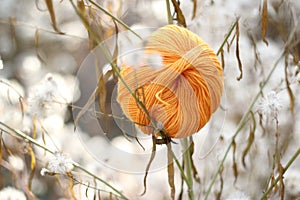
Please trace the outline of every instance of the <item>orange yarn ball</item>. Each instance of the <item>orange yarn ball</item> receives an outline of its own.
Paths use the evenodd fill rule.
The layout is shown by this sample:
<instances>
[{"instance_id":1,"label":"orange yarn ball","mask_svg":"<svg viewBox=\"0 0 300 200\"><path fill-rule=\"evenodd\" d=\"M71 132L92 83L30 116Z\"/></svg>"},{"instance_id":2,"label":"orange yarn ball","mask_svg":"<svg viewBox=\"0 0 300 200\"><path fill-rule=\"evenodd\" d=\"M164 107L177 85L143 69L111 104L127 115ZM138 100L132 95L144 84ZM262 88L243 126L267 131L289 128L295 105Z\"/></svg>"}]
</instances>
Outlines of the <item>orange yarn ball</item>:
<instances>
[{"instance_id":1,"label":"orange yarn ball","mask_svg":"<svg viewBox=\"0 0 300 200\"><path fill-rule=\"evenodd\" d=\"M121 69L121 76L126 83L139 99L145 106L152 120L157 123L161 123L167 135L172 138L183 138L191 135L199 131L208 121L214 111L218 108L223 89L223 74L222 69L216 55L213 51L199 36L184 28L174 25L167 25L157 30L147 38L147 42L144 51L144 55L161 54L163 68L158 69L149 65L140 66L138 68L124 64ZM129 119L136 123L139 128L146 134L152 134L154 129L150 127L151 123L147 116L130 93L121 80L119 80L118 87L118 95L117 99L120 104L123 111Z\"/></svg>"}]
</instances>

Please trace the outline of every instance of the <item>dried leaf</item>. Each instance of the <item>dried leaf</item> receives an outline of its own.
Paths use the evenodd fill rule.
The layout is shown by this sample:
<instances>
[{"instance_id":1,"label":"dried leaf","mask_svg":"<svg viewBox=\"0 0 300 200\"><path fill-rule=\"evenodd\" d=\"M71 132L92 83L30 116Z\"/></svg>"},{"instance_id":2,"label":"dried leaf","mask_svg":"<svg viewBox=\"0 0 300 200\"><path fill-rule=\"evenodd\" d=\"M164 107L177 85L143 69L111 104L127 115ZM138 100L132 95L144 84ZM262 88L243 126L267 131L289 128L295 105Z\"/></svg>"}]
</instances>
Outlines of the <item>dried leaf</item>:
<instances>
[{"instance_id":1,"label":"dried leaf","mask_svg":"<svg viewBox=\"0 0 300 200\"><path fill-rule=\"evenodd\" d=\"M191 141L189 148L190 155L191 161L193 172L193 176L196 182L200 183L200 178L198 174L197 170L195 166L194 161L192 158L194 151L194 142L192 137L190 137L190 143Z\"/></svg>"},{"instance_id":2,"label":"dried leaf","mask_svg":"<svg viewBox=\"0 0 300 200\"><path fill-rule=\"evenodd\" d=\"M236 37L236 35L233 35L233 36L229 42L227 42L227 52L229 53L230 52L230 48L232 45ZM237 27L237 24L236 25ZM236 28L236 27L235 26L235 28Z\"/></svg>"},{"instance_id":3,"label":"dried leaf","mask_svg":"<svg viewBox=\"0 0 300 200\"><path fill-rule=\"evenodd\" d=\"M233 153L233 168L232 166L235 179L234 182L236 183L238 175L238 172L236 160L235 156L236 152L236 143L234 139L233 139L232 143Z\"/></svg>"},{"instance_id":4,"label":"dried leaf","mask_svg":"<svg viewBox=\"0 0 300 200\"><path fill-rule=\"evenodd\" d=\"M219 174L220 180L220 189L218 193L217 192L216 200L221 200L222 193L224 184L223 176L222 176L224 169L224 168L223 166L220 170Z\"/></svg>"},{"instance_id":5,"label":"dried leaf","mask_svg":"<svg viewBox=\"0 0 300 200\"><path fill-rule=\"evenodd\" d=\"M294 115L294 110L295 104L294 95L290 87L290 83L288 79L288 57L289 55L286 51L285 62L285 81L287 89L288 94L290 99L290 109L292 114Z\"/></svg>"},{"instance_id":6,"label":"dried leaf","mask_svg":"<svg viewBox=\"0 0 300 200\"><path fill-rule=\"evenodd\" d=\"M103 114L105 120L106 128L105 132L108 132L110 123L109 118L109 116L106 110L106 103L107 93L106 84L110 76L111 77L113 73L113 70L110 70L104 75L103 76L101 71L100 75L100 79L99 79L97 88L98 90L97 94L98 98L98 102L100 110ZM101 124L102 124L100 121L98 122ZM103 120L103 118L100 119Z\"/></svg>"},{"instance_id":7,"label":"dried leaf","mask_svg":"<svg viewBox=\"0 0 300 200\"><path fill-rule=\"evenodd\" d=\"M38 59L44 63L46 63L44 59L42 57L39 51L39 29L36 29L35 34L35 51L38 58Z\"/></svg>"},{"instance_id":8,"label":"dried leaf","mask_svg":"<svg viewBox=\"0 0 300 200\"><path fill-rule=\"evenodd\" d=\"M31 169L28 181L28 190L31 191L32 181L35 173L36 165L36 161L35 157L34 152L31 146L29 144L28 149L31 159L30 169Z\"/></svg>"},{"instance_id":9,"label":"dried leaf","mask_svg":"<svg viewBox=\"0 0 300 200\"><path fill-rule=\"evenodd\" d=\"M100 190L97 190L98 200L101 200L101 197Z\"/></svg>"},{"instance_id":10,"label":"dried leaf","mask_svg":"<svg viewBox=\"0 0 300 200\"><path fill-rule=\"evenodd\" d=\"M107 116L106 107L105 109L106 105L106 98L107 96L106 83L103 76L104 75L100 75L101 77L98 82L97 89L100 92L96 92L98 93L98 98L100 110L103 114L104 112L104 116Z\"/></svg>"},{"instance_id":11,"label":"dried leaf","mask_svg":"<svg viewBox=\"0 0 300 200\"><path fill-rule=\"evenodd\" d=\"M193 2L193 11L192 20L196 17L197 7L197 0L192 0Z\"/></svg>"},{"instance_id":12,"label":"dried leaf","mask_svg":"<svg viewBox=\"0 0 300 200\"><path fill-rule=\"evenodd\" d=\"M285 191L284 178L283 173L284 175L284 168L280 162L279 163L278 169L279 175L279 182L280 198L282 200L284 200L284 198L285 194L284 196Z\"/></svg>"},{"instance_id":13,"label":"dried leaf","mask_svg":"<svg viewBox=\"0 0 300 200\"><path fill-rule=\"evenodd\" d=\"M37 120L34 116L32 120L34 121L32 121L33 125L32 138L35 139L36 139L37 135L37 125L36 127L37 123Z\"/></svg>"},{"instance_id":14,"label":"dried leaf","mask_svg":"<svg viewBox=\"0 0 300 200\"><path fill-rule=\"evenodd\" d=\"M147 189L147 185L146 183L147 177L151 164L153 161L155 157L156 151L156 139L155 134L152 134L152 151L149 162L148 163L145 170L145 173L143 182L144 186L144 190L142 194L140 195L144 195L145 194Z\"/></svg>"},{"instance_id":15,"label":"dried leaf","mask_svg":"<svg viewBox=\"0 0 300 200\"><path fill-rule=\"evenodd\" d=\"M184 179L181 173L181 188L178 198L178 200L182 200L183 196L183 191L184 185L183 187L184 181ZM185 167L184 163L185 163L183 158L182 163L181 165L182 167L183 172Z\"/></svg>"},{"instance_id":16,"label":"dried leaf","mask_svg":"<svg viewBox=\"0 0 300 200\"><path fill-rule=\"evenodd\" d=\"M238 81L242 79L243 75L243 69L242 64L240 59L239 48L239 23L237 23L236 26L236 57L238 62L238 66L240 71L240 76L238 77L237 78Z\"/></svg>"},{"instance_id":17,"label":"dried leaf","mask_svg":"<svg viewBox=\"0 0 300 200\"><path fill-rule=\"evenodd\" d=\"M19 102L22 115L22 119L24 119L25 112L24 111L23 99L24 98L20 97L18 99Z\"/></svg>"},{"instance_id":18,"label":"dried leaf","mask_svg":"<svg viewBox=\"0 0 300 200\"><path fill-rule=\"evenodd\" d=\"M53 28L56 32L60 34L65 34L63 33L59 30L57 26L55 14L53 6L52 0L45 0L50 16L51 21Z\"/></svg>"},{"instance_id":19,"label":"dried leaf","mask_svg":"<svg viewBox=\"0 0 300 200\"><path fill-rule=\"evenodd\" d=\"M222 48L221 53L221 63L223 71L224 71L225 67L225 62L224 55L224 51Z\"/></svg>"},{"instance_id":20,"label":"dried leaf","mask_svg":"<svg viewBox=\"0 0 300 200\"><path fill-rule=\"evenodd\" d=\"M253 34L248 32L248 36L250 39L252 46L253 44L253 48L255 59L254 68L257 69L257 65L262 63L261 59L257 50L257 47L256 42L254 38Z\"/></svg>"},{"instance_id":21,"label":"dried leaf","mask_svg":"<svg viewBox=\"0 0 300 200\"><path fill-rule=\"evenodd\" d=\"M176 15L176 19L180 25L184 26L182 27L187 27L186 23L185 18L179 5L179 2L175 1L177 0L172 0L172 2Z\"/></svg>"},{"instance_id":22,"label":"dried leaf","mask_svg":"<svg viewBox=\"0 0 300 200\"><path fill-rule=\"evenodd\" d=\"M1 130L0 139L0 164L2 161L3 154L2 149L2 132Z\"/></svg>"},{"instance_id":23,"label":"dried leaf","mask_svg":"<svg viewBox=\"0 0 300 200\"><path fill-rule=\"evenodd\" d=\"M71 173L69 172L68 171L67 175L69 178L69 186L72 198L75 200L77 200L77 198L74 191L73 186L74 185L73 182L73 177Z\"/></svg>"},{"instance_id":24,"label":"dried leaf","mask_svg":"<svg viewBox=\"0 0 300 200\"><path fill-rule=\"evenodd\" d=\"M9 19L10 29L10 33L12 44L12 46L15 46L17 42L16 41L16 36L15 25L16 19L14 17L10 17Z\"/></svg>"},{"instance_id":25,"label":"dried leaf","mask_svg":"<svg viewBox=\"0 0 300 200\"><path fill-rule=\"evenodd\" d=\"M135 138L135 139L139 145L143 150L144 152L145 150L144 146L140 143L140 142L137 136L137 132L135 127L133 123L132 125L133 127L132 131Z\"/></svg>"},{"instance_id":26,"label":"dried leaf","mask_svg":"<svg viewBox=\"0 0 300 200\"><path fill-rule=\"evenodd\" d=\"M116 31L115 35L116 39L115 42L115 46L113 54L113 59L112 57L113 61L112 64L116 67L112 68L118 70L119 68L117 66L118 61L117 63L117 61L119 52L118 41L118 36L119 30L117 24L115 20L113 20L115 27L115 33ZM113 71L113 75L115 82L116 80L117 82L118 78L115 71Z\"/></svg>"},{"instance_id":27,"label":"dried leaf","mask_svg":"<svg viewBox=\"0 0 300 200\"><path fill-rule=\"evenodd\" d=\"M83 16L87 17L87 15L84 2L83 0L78 0L77 2L77 6L79 10L83 15Z\"/></svg>"},{"instance_id":28,"label":"dried leaf","mask_svg":"<svg viewBox=\"0 0 300 200\"><path fill-rule=\"evenodd\" d=\"M167 151L168 169L168 181L171 191L171 199L174 200L175 198L175 192L174 175L174 167L173 158L173 154L171 146L171 142L167 143L167 149L168 153Z\"/></svg>"},{"instance_id":29,"label":"dried leaf","mask_svg":"<svg viewBox=\"0 0 300 200\"><path fill-rule=\"evenodd\" d=\"M88 200L88 190L90 187L90 182L88 182L87 189L86 187L85 194L85 195Z\"/></svg>"},{"instance_id":30,"label":"dried leaf","mask_svg":"<svg viewBox=\"0 0 300 200\"><path fill-rule=\"evenodd\" d=\"M262 14L261 18L262 24L262 28L261 32L263 41L266 45L268 45L268 41L266 39L266 35L268 23L268 5L267 0L264 0L262 10Z\"/></svg>"},{"instance_id":31,"label":"dried leaf","mask_svg":"<svg viewBox=\"0 0 300 200\"><path fill-rule=\"evenodd\" d=\"M96 88L93 92L89 98L87 102L80 111L77 116L74 123L74 131L75 131L78 125L80 119L85 112L86 114L86 110L87 112L89 108L95 100L95 96L96 97L98 93L98 89Z\"/></svg>"},{"instance_id":32,"label":"dried leaf","mask_svg":"<svg viewBox=\"0 0 300 200\"><path fill-rule=\"evenodd\" d=\"M248 143L242 154L242 162L244 167L246 168L245 158L249 151L254 141L255 136L254 132L255 134L256 126L256 119L255 121L254 113L253 112L249 112L251 113L252 121L252 127L250 127L250 132L247 140L248 142Z\"/></svg>"}]
</instances>

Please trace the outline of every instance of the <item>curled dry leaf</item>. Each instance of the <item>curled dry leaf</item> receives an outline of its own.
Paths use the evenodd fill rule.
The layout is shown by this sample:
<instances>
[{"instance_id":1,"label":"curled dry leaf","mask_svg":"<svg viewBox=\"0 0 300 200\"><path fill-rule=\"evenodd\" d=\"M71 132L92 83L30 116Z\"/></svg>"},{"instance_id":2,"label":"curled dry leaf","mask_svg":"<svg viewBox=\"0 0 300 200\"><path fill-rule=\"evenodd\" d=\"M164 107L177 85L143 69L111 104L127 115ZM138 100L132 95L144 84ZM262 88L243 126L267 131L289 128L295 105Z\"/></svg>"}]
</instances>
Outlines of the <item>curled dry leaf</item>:
<instances>
[{"instance_id":1,"label":"curled dry leaf","mask_svg":"<svg viewBox=\"0 0 300 200\"><path fill-rule=\"evenodd\" d=\"M49 12L52 25L53 28L57 33L62 34L64 33L60 31L57 25L56 18L55 14L52 0L45 0L47 7L47 8Z\"/></svg>"},{"instance_id":2,"label":"curled dry leaf","mask_svg":"<svg viewBox=\"0 0 300 200\"><path fill-rule=\"evenodd\" d=\"M237 79L238 81L242 79L243 75L243 69L240 57L239 48L239 33L240 35L239 30L239 23L237 23L236 26L236 56L238 63L238 65L240 72L239 78L238 76Z\"/></svg>"},{"instance_id":3,"label":"curled dry leaf","mask_svg":"<svg viewBox=\"0 0 300 200\"><path fill-rule=\"evenodd\" d=\"M253 143L255 138L255 133L254 135L256 128L256 121L254 115L254 113L253 112L249 112L251 113L252 125L250 129L250 132L247 140L248 142L248 143L242 154L242 163L245 168L246 168L245 158L249 151Z\"/></svg>"},{"instance_id":4,"label":"curled dry leaf","mask_svg":"<svg viewBox=\"0 0 300 200\"><path fill-rule=\"evenodd\" d=\"M268 5L267 0L264 0L263 2L262 13L261 20L262 24L262 28L261 32L263 41L266 45L268 45L268 41L266 39L266 35L268 23Z\"/></svg>"}]
</instances>

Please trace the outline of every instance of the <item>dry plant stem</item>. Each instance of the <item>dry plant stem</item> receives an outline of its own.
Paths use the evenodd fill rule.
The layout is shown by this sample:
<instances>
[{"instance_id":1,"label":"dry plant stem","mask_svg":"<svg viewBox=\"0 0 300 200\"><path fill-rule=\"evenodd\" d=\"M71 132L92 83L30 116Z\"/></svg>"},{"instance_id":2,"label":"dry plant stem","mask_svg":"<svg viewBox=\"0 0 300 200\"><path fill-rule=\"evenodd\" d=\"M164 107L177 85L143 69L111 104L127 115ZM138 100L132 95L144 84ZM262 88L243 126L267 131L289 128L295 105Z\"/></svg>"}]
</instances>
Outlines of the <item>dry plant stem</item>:
<instances>
[{"instance_id":1,"label":"dry plant stem","mask_svg":"<svg viewBox=\"0 0 300 200\"><path fill-rule=\"evenodd\" d=\"M73 164L75 168L77 168L89 175L93 177L94 179L99 181L103 183L113 190L116 193L122 198L128 200L128 198L119 191L116 189L111 185L107 182L100 178L94 175L94 174L87 170L82 166L78 164Z\"/></svg>"},{"instance_id":2,"label":"dry plant stem","mask_svg":"<svg viewBox=\"0 0 300 200\"><path fill-rule=\"evenodd\" d=\"M218 167L217 171L214 175L207 191L205 196L205 200L207 200L209 195L218 175L220 172L227 157L229 152L232 147L233 144L236 137L240 132L243 128L244 126L247 122L250 114L256 102L261 94L263 90L263 89L269 81L273 73L277 67L284 55L284 53L282 53L275 63L273 67L269 73L266 79L262 84L259 91L258 92L254 98L248 109L245 113L240 121L237 129L232 137L232 139L229 145L226 150L224 155Z\"/></svg>"},{"instance_id":3,"label":"dry plant stem","mask_svg":"<svg viewBox=\"0 0 300 200\"><path fill-rule=\"evenodd\" d=\"M31 137L27 135L20 131L14 129L10 127L4 123L0 121L0 125L4 127L5 128L0 127L0 130L12 136L17 138L21 138L25 140L25 141L45 150L46 151L52 154L56 153L54 152L42 144L41 144ZM91 172L87 170L82 166L78 164L74 163L74 167L79 169L92 177L97 180L103 183L113 190L117 195L118 196L124 199L128 199L128 198L115 188L111 185L102 179L95 175Z\"/></svg>"},{"instance_id":4,"label":"dry plant stem","mask_svg":"<svg viewBox=\"0 0 300 200\"><path fill-rule=\"evenodd\" d=\"M186 173L187 181L186 181L188 188L188 195L190 200L192 200L194 199L193 182L193 176L192 171L193 173L192 165L190 149L189 140L189 139L191 136L188 138L184 138L183 141L183 146L185 151L184 154L184 161L186 169Z\"/></svg>"},{"instance_id":5,"label":"dry plant stem","mask_svg":"<svg viewBox=\"0 0 300 200\"><path fill-rule=\"evenodd\" d=\"M25 142L31 143L39 147L52 154L54 154L54 152L42 144L41 144L31 137L27 135L20 131L14 129L10 127L4 123L0 121L0 125L4 127L5 127L5 129L1 127L0 126L0 130L1 130L6 133L12 136L17 138L21 138L25 139Z\"/></svg>"},{"instance_id":6,"label":"dry plant stem","mask_svg":"<svg viewBox=\"0 0 300 200\"><path fill-rule=\"evenodd\" d=\"M168 24L173 24L173 18L171 13L170 4L169 0L166 0L167 15L168 19Z\"/></svg>"},{"instance_id":7,"label":"dry plant stem","mask_svg":"<svg viewBox=\"0 0 300 200\"><path fill-rule=\"evenodd\" d=\"M236 27L238 23L239 19L240 18L237 18L233 25L232 25L230 29L226 35L224 40L223 41L223 42L217 52L217 56L218 55L222 52L224 46L228 40L231 34Z\"/></svg>"},{"instance_id":8,"label":"dry plant stem","mask_svg":"<svg viewBox=\"0 0 300 200\"><path fill-rule=\"evenodd\" d=\"M51 34L60 35L58 36L65 37L71 37L72 39L75 38L79 40L85 40L85 38L76 35L68 34L70 33L59 34L58 32L48 29L27 23L26 22L18 21L14 19L11 21L6 20L4 19L0 19L0 23L7 24L12 24L14 26L24 26L33 29L37 30Z\"/></svg>"},{"instance_id":9,"label":"dry plant stem","mask_svg":"<svg viewBox=\"0 0 300 200\"><path fill-rule=\"evenodd\" d=\"M268 195L270 192L277 184L280 180L281 178L279 174L277 177L270 186L264 193L261 199L262 200L266 200ZM299 156L300 152L300 147L291 158L288 162L284 168L282 173L284 174L291 165L296 159Z\"/></svg>"}]
</instances>

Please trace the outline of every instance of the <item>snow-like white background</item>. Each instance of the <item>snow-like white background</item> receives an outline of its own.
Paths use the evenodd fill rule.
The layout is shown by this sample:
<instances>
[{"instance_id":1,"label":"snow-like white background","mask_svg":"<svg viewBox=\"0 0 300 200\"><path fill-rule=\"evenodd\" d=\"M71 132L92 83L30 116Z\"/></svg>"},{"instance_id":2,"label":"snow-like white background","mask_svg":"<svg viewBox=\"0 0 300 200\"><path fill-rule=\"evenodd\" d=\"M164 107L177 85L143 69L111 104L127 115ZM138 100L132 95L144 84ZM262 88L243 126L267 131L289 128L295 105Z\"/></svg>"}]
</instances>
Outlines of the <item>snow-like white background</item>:
<instances>
[{"instance_id":1,"label":"snow-like white background","mask_svg":"<svg viewBox=\"0 0 300 200\"><path fill-rule=\"evenodd\" d=\"M29 134L33 129L33 119L37 119L37 140L53 151L62 151L75 162L80 164L111 184L131 199L169 199L169 192L166 164L166 152L164 147L158 147L158 153L147 179L147 192L142 197L144 172L152 149L151 138L139 134L145 152L134 139L128 142L112 118L108 121L112 125L108 131L99 126L95 113L88 113L83 116L75 132L72 117L77 117L78 111L71 112L68 105L83 106L95 88L95 74L91 69L87 70L83 64L89 53L87 32L68 1L53 1L58 26L64 35L54 33L44 1L40 0L1 0L0 12L0 121L15 129ZM200 178L200 183L194 182L195 199L203 199L206 191L229 144L241 118L247 110L276 61L282 54L285 43L295 24L299 26L300 4L297 0L287 0L282 4L277 0L268 1L269 24L267 34L268 46L261 40L261 17L262 1L198 0L196 17L192 19L193 1L181 1L180 5L187 22L187 28L197 34L217 52L233 23L239 18L240 33L239 48L243 69L243 77L239 82L237 78L240 74L235 53L235 39L228 53L226 44L224 48L225 67L224 72L224 93L221 103L221 107L212 117L209 123L198 133L194 134L195 148L193 159ZM237 147L235 155L239 174L236 181L232 170L233 162L232 150L225 161L222 175L224 183L221 199L259 199L262 195L271 172L275 145L276 121L278 119L278 130L281 153L281 162L283 167L300 147L300 126L297 122L300 116L299 92L299 63L293 63L293 55L300 56L298 43L298 52L291 50L288 60L289 64L287 74L294 97L294 115L290 110L290 100L285 81L285 70L284 59L281 59L272 76L263 91L263 95L256 103L253 110L256 120L255 140L245 160L246 167L243 166L241 157L248 141L248 136L252 125L250 120L235 140ZM106 0L100 3L105 7L111 7L112 14L119 17L133 29L145 29L167 25L167 12L165 0ZM25 142L2 133L2 138L7 148L11 150L16 157L4 155L0 168L12 169L20 179L18 184L21 191L27 179L25 171L30 168L24 156ZM41 176L38 172L33 181L32 191L41 199L68 199L70 194L64 191L68 186L68 180L62 179L62 186L47 176ZM300 197L300 162L298 158L287 171L284 177L286 199L296 199ZM35 147L37 162L37 171L57 160L40 148ZM94 189L86 190L86 186L76 184L74 190L79 199L93 199ZM0 188L14 184L10 177L8 170L1 170ZM114 25L109 17L97 10L99 17L104 21L102 29L113 29ZM210 199L214 199L220 189L220 181L218 177L211 193ZM175 170L176 195L179 195L181 181L179 171ZM0 192L0 199L6 198L9 193L15 193L9 188ZM180 159L182 149L179 143L172 147ZM94 183L92 179L83 174L75 174L84 181ZM22 116L19 99L20 94L23 98L25 116ZM269 109L270 102L278 108L276 117ZM258 113L263 114L262 122L266 132L260 127ZM113 92L114 85L108 85L109 94ZM105 185L98 184L97 187L109 190ZM108 104L108 109L112 109L113 99ZM295 32L300 38L300 27ZM251 37L253 36L256 46L252 44ZM279 199L276 193L271 199ZM259 62L255 56L255 47ZM184 193L184 200L188 196Z\"/></svg>"}]
</instances>

